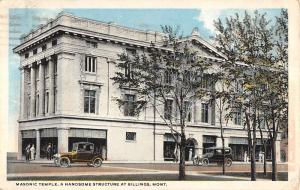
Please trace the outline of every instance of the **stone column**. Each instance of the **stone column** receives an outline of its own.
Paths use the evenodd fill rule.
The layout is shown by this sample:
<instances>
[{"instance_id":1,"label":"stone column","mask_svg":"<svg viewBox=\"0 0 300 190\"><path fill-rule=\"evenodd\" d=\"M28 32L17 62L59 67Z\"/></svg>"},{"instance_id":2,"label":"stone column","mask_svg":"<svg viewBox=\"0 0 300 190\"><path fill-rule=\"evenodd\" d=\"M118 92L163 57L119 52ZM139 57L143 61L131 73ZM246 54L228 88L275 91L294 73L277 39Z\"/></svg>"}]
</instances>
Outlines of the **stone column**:
<instances>
[{"instance_id":1,"label":"stone column","mask_svg":"<svg viewBox=\"0 0 300 190\"><path fill-rule=\"evenodd\" d=\"M54 64L53 59L51 56L48 60L49 76L49 103L48 101L49 109L49 115L53 115L55 111L54 110L54 89L55 91L54 86Z\"/></svg>"},{"instance_id":2,"label":"stone column","mask_svg":"<svg viewBox=\"0 0 300 190\"><path fill-rule=\"evenodd\" d=\"M279 162L281 162L281 157L280 150L281 152L280 147L280 140L278 140L275 142L276 150L276 160L277 164Z\"/></svg>"},{"instance_id":3,"label":"stone column","mask_svg":"<svg viewBox=\"0 0 300 190\"><path fill-rule=\"evenodd\" d=\"M21 119L25 118L26 114L25 106L26 108L25 101L25 72L24 68L21 68L21 81L19 82L21 82L20 86L21 84L20 89L20 119Z\"/></svg>"},{"instance_id":4,"label":"stone column","mask_svg":"<svg viewBox=\"0 0 300 190\"><path fill-rule=\"evenodd\" d=\"M38 129L36 129L36 159L40 159L40 130Z\"/></svg>"},{"instance_id":5,"label":"stone column","mask_svg":"<svg viewBox=\"0 0 300 190\"><path fill-rule=\"evenodd\" d=\"M58 142L58 153L67 152L68 152L68 145L69 129L67 128L57 128Z\"/></svg>"},{"instance_id":6,"label":"stone column","mask_svg":"<svg viewBox=\"0 0 300 190\"><path fill-rule=\"evenodd\" d=\"M202 156L203 148L203 135L202 134L197 138L196 138L198 145L194 148L196 148L195 153L195 155L199 155L201 157Z\"/></svg>"},{"instance_id":7,"label":"stone column","mask_svg":"<svg viewBox=\"0 0 300 190\"><path fill-rule=\"evenodd\" d=\"M22 132L20 129L18 132L18 152L17 159L20 160L22 159Z\"/></svg>"},{"instance_id":8,"label":"stone column","mask_svg":"<svg viewBox=\"0 0 300 190\"><path fill-rule=\"evenodd\" d=\"M30 86L31 84L30 99L30 116L31 118L35 117L35 110L36 112L35 107L36 109L35 105L36 91L36 86L35 73L35 69L32 63L31 68L31 73L30 71L31 78L31 82Z\"/></svg>"},{"instance_id":9,"label":"stone column","mask_svg":"<svg viewBox=\"0 0 300 190\"><path fill-rule=\"evenodd\" d=\"M39 116L44 116L45 112L45 80L44 65L42 61L41 61L39 65Z\"/></svg>"}]
</instances>

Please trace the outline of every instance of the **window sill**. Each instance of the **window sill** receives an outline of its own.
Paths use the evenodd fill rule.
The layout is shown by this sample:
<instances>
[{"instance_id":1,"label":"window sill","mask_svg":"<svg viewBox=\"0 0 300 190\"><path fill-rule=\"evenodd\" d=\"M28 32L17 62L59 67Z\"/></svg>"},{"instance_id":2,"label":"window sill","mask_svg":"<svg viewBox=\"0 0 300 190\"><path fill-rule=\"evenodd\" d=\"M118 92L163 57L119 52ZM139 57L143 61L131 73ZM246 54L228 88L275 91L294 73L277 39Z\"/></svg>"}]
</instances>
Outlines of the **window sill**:
<instances>
[{"instance_id":1,"label":"window sill","mask_svg":"<svg viewBox=\"0 0 300 190\"><path fill-rule=\"evenodd\" d=\"M137 143L137 141L135 140L125 140L125 142L130 143Z\"/></svg>"},{"instance_id":2,"label":"window sill","mask_svg":"<svg viewBox=\"0 0 300 190\"><path fill-rule=\"evenodd\" d=\"M97 75L97 73L95 72L90 72L84 71L85 74L90 75Z\"/></svg>"}]
</instances>

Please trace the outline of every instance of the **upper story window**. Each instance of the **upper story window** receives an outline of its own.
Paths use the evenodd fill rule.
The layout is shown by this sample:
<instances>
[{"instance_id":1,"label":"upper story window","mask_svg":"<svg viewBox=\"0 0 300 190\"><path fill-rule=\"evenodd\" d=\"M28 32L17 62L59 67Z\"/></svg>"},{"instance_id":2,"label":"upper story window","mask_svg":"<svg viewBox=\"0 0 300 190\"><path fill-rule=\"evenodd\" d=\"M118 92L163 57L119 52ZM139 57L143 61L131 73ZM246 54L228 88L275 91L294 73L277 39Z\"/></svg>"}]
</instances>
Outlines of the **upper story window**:
<instances>
[{"instance_id":1,"label":"upper story window","mask_svg":"<svg viewBox=\"0 0 300 190\"><path fill-rule=\"evenodd\" d=\"M127 63L125 66L125 77L128 79L133 79L134 77L133 70L132 72L132 67L131 63Z\"/></svg>"},{"instance_id":2,"label":"upper story window","mask_svg":"<svg viewBox=\"0 0 300 190\"><path fill-rule=\"evenodd\" d=\"M234 124L237 125L241 125L242 119L241 115L242 117L242 111L240 107L238 108L234 108L236 109L233 115Z\"/></svg>"},{"instance_id":3,"label":"upper story window","mask_svg":"<svg viewBox=\"0 0 300 190\"><path fill-rule=\"evenodd\" d=\"M167 119L171 119L172 117L173 100L169 99L165 101L164 108L164 118Z\"/></svg>"},{"instance_id":4,"label":"upper story window","mask_svg":"<svg viewBox=\"0 0 300 190\"><path fill-rule=\"evenodd\" d=\"M136 141L136 132L126 132L126 140L129 141Z\"/></svg>"},{"instance_id":5,"label":"upper story window","mask_svg":"<svg viewBox=\"0 0 300 190\"><path fill-rule=\"evenodd\" d=\"M133 79L134 77L132 66L132 65L129 61L127 64L126 62L125 69L125 77L128 79ZM135 49L131 49L127 48L126 50L127 56L132 58L136 55L136 51Z\"/></svg>"},{"instance_id":6,"label":"upper story window","mask_svg":"<svg viewBox=\"0 0 300 190\"><path fill-rule=\"evenodd\" d=\"M97 69L96 65L97 67L96 57L86 56L85 59L85 72L96 73L96 67Z\"/></svg>"},{"instance_id":7,"label":"upper story window","mask_svg":"<svg viewBox=\"0 0 300 190\"><path fill-rule=\"evenodd\" d=\"M191 122L192 115L191 108L192 104L191 106L191 102L187 101L185 101L184 104L185 117L188 122Z\"/></svg>"},{"instance_id":8,"label":"upper story window","mask_svg":"<svg viewBox=\"0 0 300 190\"><path fill-rule=\"evenodd\" d=\"M96 48L97 48L97 42L90 41L86 41L87 47Z\"/></svg>"},{"instance_id":9,"label":"upper story window","mask_svg":"<svg viewBox=\"0 0 300 190\"><path fill-rule=\"evenodd\" d=\"M134 104L135 102L135 95L127 94L125 94L124 99L125 103L124 101L124 116L135 116Z\"/></svg>"},{"instance_id":10,"label":"upper story window","mask_svg":"<svg viewBox=\"0 0 300 190\"><path fill-rule=\"evenodd\" d=\"M57 44L57 39L53 40L52 41L52 46L56 46Z\"/></svg>"},{"instance_id":11,"label":"upper story window","mask_svg":"<svg viewBox=\"0 0 300 190\"><path fill-rule=\"evenodd\" d=\"M208 115L209 110L208 107L208 103L202 103L201 106L201 122L206 123L208 123L208 117L209 113Z\"/></svg>"},{"instance_id":12,"label":"upper story window","mask_svg":"<svg viewBox=\"0 0 300 190\"><path fill-rule=\"evenodd\" d=\"M49 76L49 63L45 64L45 68L44 66L45 70L45 76Z\"/></svg>"},{"instance_id":13,"label":"upper story window","mask_svg":"<svg viewBox=\"0 0 300 190\"><path fill-rule=\"evenodd\" d=\"M234 91L237 93L239 93L243 92L243 87L242 80L236 80L235 83L234 89L235 87Z\"/></svg>"},{"instance_id":14,"label":"upper story window","mask_svg":"<svg viewBox=\"0 0 300 190\"><path fill-rule=\"evenodd\" d=\"M42 51L45 51L47 49L47 45L45 44L43 45L42 46Z\"/></svg>"},{"instance_id":15,"label":"upper story window","mask_svg":"<svg viewBox=\"0 0 300 190\"><path fill-rule=\"evenodd\" d=\"M96 101L96 91L94 90L85 90L84 93L84 113L95 113Z\"/></svg>"},{"instance_id":16,"label":"upper story window","mask_svg":"<svg viewBox=\"0 0 300 190\"><path fill-rule=\"evenodd\" d=\"M171 84L172 82L172 74L170 70L166 69L164 73L164 82L167 84Z\"/></svg>"},{"instance_id":17,"label":"upper story window","mask_svg":"<svg viewBox=\"0 0 300 190\"><path fill-rule=\"evenodd\" d=\"M25 53L25 58L28 58L29 57L29 53Z\"/></svg>"},{"instance_id":18,"label":"upper story window","mask_svg":"<svg viewBox=\"0 0 300 190\"><path fill-rule=\"evenodd\" d=\"M207 74L203 74L203 76L201 78L201 88L206 89L208 89L209 85L209 75Z\"/></svg>"},{"instance_id":19,"label":"upper story window","mask_svg":"<svg viewBox=\"0 0 300 190\"><path fill-rule=\"evenodd\" d=\"M33 52L33 54L37 54L37 49L34 49Z\"/></svg>"}]
</instances>

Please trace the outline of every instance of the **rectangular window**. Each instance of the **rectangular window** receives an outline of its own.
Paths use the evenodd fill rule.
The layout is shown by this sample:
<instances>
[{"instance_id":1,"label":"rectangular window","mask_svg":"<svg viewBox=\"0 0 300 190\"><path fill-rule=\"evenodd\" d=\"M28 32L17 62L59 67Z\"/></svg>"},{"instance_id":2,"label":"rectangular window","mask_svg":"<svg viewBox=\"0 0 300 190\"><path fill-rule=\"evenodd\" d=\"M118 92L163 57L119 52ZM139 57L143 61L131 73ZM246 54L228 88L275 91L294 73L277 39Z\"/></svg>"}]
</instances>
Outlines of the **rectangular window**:
<instances>
[{"instance_id":1,"label":"rectangular window","mask_svg":"<svg viewBox=\"0 0 300 190\"><path fill-rule=\"evenodd\" d=\"M242 116L241 111L242 113L241 108L236 108L236 110L233 117L234 121L234 124L237 125L241 125L241 114Z\"/></svg>"},{"instance_id":2,"label":"rectangular window","mask_svg":"<svg viewBox=\"0 0 300 190\"><path fill-rule=\"evenodd\" d=\"M29 53L25 53L25 58L28 58L29 57Z\"/></svg>"},{"instance_id":3,"label":"rectangular window","mask_svg":"<svg viewBox=\"0 0 300 190\"><path fill-rule=\"evenodd\" d=\"M37 54L37 49L34 49L33 52L33 54Z\"/></svg>"},{"instance_id":4,"label":"rectangular window","mask_svg":"<svg viewBox=\"0 0 300 190\"><path fill-rule=\"evenodd\" d=\"M236 93L240 93L243 92L243 85L241 80L236 80L235 83L235 91Z\"/></svg>"},{"instance_id":5,"label":"rectangular window","mask_svg":"<svg viewBox=\"0 0 300 190\"><path fill-rule=\"evenodd\" d=\"M95 113L96 97L96 91L94 90L85 90L84 93L84 113Z\"/></svg>"},{"instance_id":6,"label":"rectangular window","mask_svg":"<svg viewBox=\"0 0 300 190\"><path fill-rule=\"evenodd\" d=\"M45 44L43 45L42 46L42 51L45 51L47 49L47 45Z\"/></svg>"},{"instance_id":7,"label":"rectangular window","mask_svg":"<svg viewBox=\"0 0 300 190\"><path fill-rule=\"evenodd\" d=\"M45 66L45 76L49 76L49 63L46 63Z\"/></svg>"},{"instance_id":8,"label":"rectangular window","mask_svg":"<svg viewBox=\"0 0 300 190\"><path fill-rule=\"evenodd\" d=\"M126 132L126 140L129 141L136 141L136 132Z\"/></svg>"},{"instance_id":9,"label":"rectangular window","mask_svg":"<svg viewBox=\"0 0 300 190\"><path fill-rule=\"evenodd\" d=\"M37 95L36 98L36 106L35 104L36 108L36 116L38 116L39 112L39 95Z\"/></svg>"},{"instance_id":10,"label":"rectangular window","mask_svg":"<svg viewBox=\"0 0 300 190\"><path fill-rule=\"evenodd\" d=\"M208 111L209 113L208 107L208 103L202 103L201 106L201 122L206 123L208 123Z\"/></svg>"},{"instance_id":11,"label":"rectangular window","mask_svg":"<svg viewBox=\"0 0 300 190\"><path fill-rule=\"evenodd\" d=\"M130 63L126 63L125 68L125 77L128 79L133 79L132 64Z\"/></svg>"},{"instance_id":12,"label":"rectangular window","mask_svg":"<svg viewBox=\"0 0 300 190\"><path fill-rule=\"evenodd\" d=\"M209 85L209 75L207 74L203 74L203 76L201 78L201 88L206 89L208 89Z\"/></svg>"},{"instance_id":13,"label":"rectangular window","mask_svg":"<svg viewBox=\"0 0 300 190\"><path fill-rule=\"evenodd\" d=\"M172 75L170 70L165 70L164 76L165 74L164 79L166 84L171 84L172 82Z\"/></svg>"},{"instance_id":14,"label":"rectangular window","mask_svg":"<svg viewBox=\"0 0 300 190\"><path fill-rule=\"evenodd\" d=\"M45 113L48 113L49 109L49 92L46 92L45 102L46 100L45 107Z\"/></svg>"},{"instance_id":15,"label":"rectangular window","mask_svg":"<svg viewBox=\"0 0 300 190\"><path fill-rule=\"evenodd\" d=\"M191 102L187 101L185 101L184 104L184 110L186 115L185 116L186 121L191 122L191 120L192 114L190 113L192 113L191 110Z\"/></svg>"},{"instance_id":16,"label":"rectangular window","mask_svg":"<svg viewBox=\"0 0 300 190\"><path fill-rule=\"evenodd\" d=\"M85 72L95 73L96 71L97 66L96 68L97 61L96 63L96 57L86 56L85 59Z\"/></svg>"},{"instance_id":17,"label":"rectangular window","mask_svg":"<svg viewBox=\"0 0 300 190\"><path fill-rule=\"evenodd\" d=\"M56 39L52 41L52 47L57 45L57 39Z\"/></svg>"},{"instance_id":18,"label":"rectangular window","mask_svg":"<svg viewBox=\"0 0 300 190\"><path fill-rule=\"evenodd\" d=\"M93 48L97 48L97 42L90 41L86 41L87 46Z\"/></svg>"},{"instance_id":19,"label":"rectangular window","mask_svg":"<svg viewBox=\"0 0 300 190\"><path fill-rule=\"evenodd\" d=\"M124 110L124 115L127 116L135 116L134 104L135 102L135 95L125 94L125 95L124 99L125 97Z\"/></svg>"},{"instance_id":20,"label":"rectangular window","mask_svg":"<svg viewBox=\"0 0 300 190\"><path fill-rule=\"evenodd\" d=\"M169 119L169 121L172 117L173 100L168 99L168 100L165 101L164 108L164 117L165 119Z\"/></svg>"}]
</instances>

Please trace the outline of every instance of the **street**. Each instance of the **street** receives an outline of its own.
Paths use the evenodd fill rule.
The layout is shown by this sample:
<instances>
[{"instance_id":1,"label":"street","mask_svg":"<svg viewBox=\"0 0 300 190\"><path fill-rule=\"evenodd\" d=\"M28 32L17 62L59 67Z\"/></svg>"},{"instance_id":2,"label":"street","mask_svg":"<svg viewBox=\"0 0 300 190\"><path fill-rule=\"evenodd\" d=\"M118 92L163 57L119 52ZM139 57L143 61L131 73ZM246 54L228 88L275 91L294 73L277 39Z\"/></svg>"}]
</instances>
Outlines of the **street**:
<instances>
[{"instance_id":1,"label":"street","mask_svg":"<svg viewBox=\"0 0 300 190\"><path fill-rule=\"evenodd\" d=\"M51 163L21 163L7 162L7 168L8 180L118 180L178 180L178 164L174 163L136 164L127 163L123 164L117 163L104 163L100 168L89 167L85 164L72 164L71 167L65 168L56 167ZM187 180L212 181L245 181L250 180L250 164L245 164L235 163L230 167L226 167L226 176L222 175L222 167L213 164L208 167L187 165L186 170ZM263 164L257 164L257 176L258 180L270 180L271 176L271 165L270 162L267 166L268 173L267 177L263 177ZM287 169L287 164L278 164L279 180L288 180Z\"/></svg>"}]
</instances>

